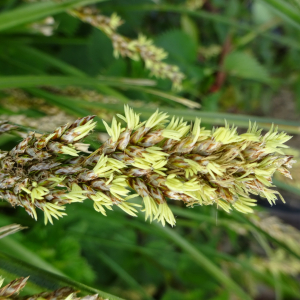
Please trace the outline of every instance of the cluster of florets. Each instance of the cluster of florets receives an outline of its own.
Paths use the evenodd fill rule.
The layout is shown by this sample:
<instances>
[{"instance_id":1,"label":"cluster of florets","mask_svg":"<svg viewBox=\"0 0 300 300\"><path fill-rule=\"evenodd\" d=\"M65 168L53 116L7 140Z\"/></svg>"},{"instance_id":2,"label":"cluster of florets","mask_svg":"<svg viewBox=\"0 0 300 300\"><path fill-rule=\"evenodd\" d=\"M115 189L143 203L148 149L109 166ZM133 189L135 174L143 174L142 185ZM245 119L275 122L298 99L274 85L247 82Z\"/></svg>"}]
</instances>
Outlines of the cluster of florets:
<instances>
[{"instance_id":1,"label":"cluster of florets","mask_svg":"<svg viewBox=\"0 0 300 300\"><path fill-rule=\"evenodd\" d=\"M13 130L17 128L17 126L10 124L6 121L2 121L4 120L0 121L0 134Z\"/></svg>"},{"instance_id":2,"label":"cluster of florets","mask_svg":"<svg viewBox=\"0 0 300 300\"><path fill-rule=\"evenodd\" d=\"M48 291L33 295L21 296L18 295L22 289L26 286L27 281L30 277L21 277L14 280L2 287L4 280L0 275L0 300L19 300L17 299L26 300L32 300L36 299L43 300L104 300L103 298L98 296L97 294L80 297L77 296L78 291L76 291L70 287L64 287L54 291Z\"/></svg>"},{"instance_id":3,"label":"cluster of florets","mask_svg":"<svg viewBox=\"0 0 300 300\"><path fill-rule=\"evenodd\" d=\"M84 7L70 10L70 14L88 23L104 32L111 40L113 45L115 57L128 57L133 60L137 61L141 59L144 61L146 69L150 70L152 76L159 78L167 78L173 82L173 88L180 89L182 81L185 76L179 69L177 66L164 63L163 60L168 56L167 52L162 49L155 46L151 40L142 35L140 35L137 39L133 40L123 36L117 33L117 28L124 23L119 16L114 13L109 17L100 14L96 8Z\"/></svg>"},{"instance_id":4,"label":"cluster of florets","mask_svg":"<svg viewBox=\"0 0 300 300\"><path fill-rule=\"evenodd\" d=\"M95 151L89 155L78 150L87 149L80 141L88 135L94 128L93 116L84 117L71 124L67 124L56 129L53 133L40 136L32 133L10 151L0 153L0 196L14 206L23 206L32 217L37 218L36 208L43 210L46 223L64 215L65 204L82 201L88 198L93 201L95 209L106 216L106 209L112 210L112 206L117 206L130 215L135 216L140 207L145 213L146 219L160 221L164 226L166 221L173 226L176 222L168 203L172 200L181 200L188 206L214 204L228 212L233 208L243 213L251 213L257 201L251 198L251 194L258 195L267 199L271 205L276 202L278 192L272 189L272 175L276 170L290 178L289 170L293 161L291 156L284 155L282 148L288 147L283 144L291 138L284 133L278 133L276 128L272 127L270 131L263 136L255 124L249 126L247 133L238 135L236 128L227 126L207 130L201 126L199 118L191 125L178 118L168 119L168 114L156 111L146 122L140 122L140 117L130 108L125 105L125 115L116 115L120 120L126 123L125 127L114 117L110 126L103 120L110 138ZM142 203L130 200L138 196L142 197Z\"/></svg>"}]
</instances>

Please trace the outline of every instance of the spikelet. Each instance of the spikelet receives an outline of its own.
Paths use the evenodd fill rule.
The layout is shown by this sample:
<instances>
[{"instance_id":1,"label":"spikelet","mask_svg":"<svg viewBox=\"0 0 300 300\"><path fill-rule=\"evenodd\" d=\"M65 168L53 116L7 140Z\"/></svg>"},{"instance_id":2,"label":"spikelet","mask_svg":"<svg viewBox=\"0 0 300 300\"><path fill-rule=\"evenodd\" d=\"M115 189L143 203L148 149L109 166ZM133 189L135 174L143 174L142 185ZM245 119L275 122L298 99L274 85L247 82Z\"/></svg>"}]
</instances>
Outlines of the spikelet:
<instances>
[{"instance_id":1,"label":"spikelet","mask_svg":"<svg viewBox=\"0 0 300 300\"><path fill-rule=\"evenodd\" d=\"M4 279L3 280L0 276L0 299L8 299L13 295L18 294L24 287L29 277L24 278L24 277L19 278L14 280L5 286L3 287L1 287L3 283Z\"/></svg>"},{"instance_id":2,"label":"spikelet","mask_svg":"<svg viewBox=\"0 0 300 300\"><path fill-rule=\"evenodd\" d=\"M76 291L70 287L63 287L54 291L46 291L38 294L22 296L22 297L18 295L23 288L25 287L29 277L21 277L14 280L5 286L1 287L4 281L4 279L0 277L0 300L35 300L39 299L56 300L105 300L96 294L94 295L90 295L82 297L78 297L77 294L80 291Z\"/></svg>"},{"instance_id":3,"label":"spikelet","mask_svg":"<svg viewBox=\"0 0 300 300\"><path fill-rule=\"evenodd\" d=\"M250 124L247 133L238 135L236 127L227 125L209 131L203 128L199 119L189 126L185 121L173 117L170 122L167 114L157 111L145 122L141 122L139 115L125 105L125 116L117 115L126 124L126 128L114 117L111 124L104 123L110 138L95 151L89 155L81 152L74 146L90 133L95 126L92 115L79 119L72 124L67 124L58 128L54 132L40 136L30 134L10 151L0 153L0 196L14 206L23 206L30 216L37 218L36 209L43 210L45 223L50 222L65 215L65 205L75 202L81 202L88 198L93 201L95 210L106 216L106 210L112 210L115 206L134 217L140 208L144 211L146 220L157 220L163 224L168 223L173 227L176 221L168 203L172 200L182 200L187 206L202 205L214 205L228 212L234 209L242 213L252 213L256 202L250 195L259 195L267 199L271 205L275 204L278 196L282 198L278 192L272 189L272 176L276 170L291 179L288 169L294 161L290 155L284 155L282 149L287 147L284 143L291 138L284 133L279 133L274 126L263 136L255 124ZM130 201L138 195L143 199L140 204ZM134 190L136 194L130 195L130 189Z\"/></svg>"},{"instance_id":4,"label":"spikelet","mask_svg":"<svg viewBox=\"0 0 300 300\"><path fill-rule=\"evenodd\" d=\"M17 126L13 125L8 123L8 121L0 121L0 134L7 132L8 132L17 128Z\"/></svg>"},{"instance_id":5,"label":"spikelet","mask_svg":"<svg viewBox=\"0 0 300 300\"><path fill-rule=\"evenodd\" d=\"M140 34L136 40L132 40L117 33L117 28L124 23L116 13L114 13L109 17L100 14L100 13L97 9L88 7L83 7L81 8L73 9L69 11L71 15L78 18L83 21L88 23L104 32L111 40L114 48L114 55L117 59L119 56L128 57L133 60L143 59L145 66L150 71L152 75L158 78L166 78L172 81L174 89L180 90L182 81L185 77L176 65L170 65L162 61L169 55L161 48L157 48L153 43L153 41Z\"/></svg>"},{"instance_id":6,"label":"spikelet","mask_svg":"<svg viewBox=\"0 0 300 300\"><path fill-rule=\"evenodd\" d=\"M0 227L0 239L6 237L8 235L13 234L21 230L27 228L25 227L20 226L22 225L14 224L10 224L12 225L3 226L5 227Z\"/></svg>"}]
</instances>

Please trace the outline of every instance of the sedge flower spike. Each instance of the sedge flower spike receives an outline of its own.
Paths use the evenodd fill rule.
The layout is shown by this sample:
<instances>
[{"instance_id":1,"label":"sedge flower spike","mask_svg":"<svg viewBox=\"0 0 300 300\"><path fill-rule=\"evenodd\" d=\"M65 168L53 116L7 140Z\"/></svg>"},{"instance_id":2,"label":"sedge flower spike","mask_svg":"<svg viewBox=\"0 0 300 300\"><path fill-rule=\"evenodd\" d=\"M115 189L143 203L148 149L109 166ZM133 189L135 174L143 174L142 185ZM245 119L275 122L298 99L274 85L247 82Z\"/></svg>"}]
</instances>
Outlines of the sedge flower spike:
<instances>
[{"instance_id":1,"label":"sedge flower spike","mask_svg":"<svg viewBox=\"0 0 300 300\"><path fill-rule=\"evenodd\" d=\"M292 156L284 154L282 149L288 147L284 144L292 137L277 130L274 126L263 136L255 123L249 125L248 132L239 135L235 126L230 127L226 122L224 127L215 128L211 131L201 127L201 119L196 119L191 125L176 117L170 119L166 113L155 111L146 122L140 122L140 116L129 107L125 105L125 115L117 115L121 122L114 117L110 126L103 120L109 136L108 140L92 153L81 152L76 146L83 138L89 135L96 125L93 121L94 116L88 116L77 120L72 124L67 124L58 128L54 132L40 136L30 134L9 152L0 151L0 197L14 206L23 206L30 216L37 218L36 208L43 211L45 223L53 223L53 219L65 216L65 205L90 199L93 203L95 210L103 214L117 206L127 214L135 217L139 211L145 212L145 220L155 221L175 226L176 220L169 205L172 200L182 200L187 207L197 205L214 205L228 212L234 209L242 213L252 213L256 202L250 195L259 195L267 200L271 205L275 204L278 196L284 201L279 193L273 189L272 176L276 170L291 179L289 169L294 161ZM139 196L142 200L131 201Z\"/></svg>"}]
</instances>

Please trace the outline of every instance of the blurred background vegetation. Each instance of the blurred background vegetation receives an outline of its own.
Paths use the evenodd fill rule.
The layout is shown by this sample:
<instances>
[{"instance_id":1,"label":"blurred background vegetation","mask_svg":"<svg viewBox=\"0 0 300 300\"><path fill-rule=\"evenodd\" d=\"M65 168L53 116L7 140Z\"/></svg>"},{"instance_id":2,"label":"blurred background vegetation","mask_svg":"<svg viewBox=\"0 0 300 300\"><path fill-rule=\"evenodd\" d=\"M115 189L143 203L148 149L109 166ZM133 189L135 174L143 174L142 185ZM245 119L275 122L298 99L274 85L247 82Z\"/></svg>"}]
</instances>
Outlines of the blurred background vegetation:
<instances>
[{"instance_id":1,"label":"blurred background vegetation","mask_svg":"<svg viewBox=\"0 0 300 300\"><path fill-rule=\"evenodd\" d=\"M88 142L93 150L107 138L101 119L111 121L112 116L123 111L124 103L134 107L145 119L158 108L189 120L200 117L207 128L224 123L224 119L245 131L250 120L267 130L274 122L281 129L293 135L288 152L299 158L300 134L300 0L187 0L114 0L108 1L88 0L35 1L1 0L0 5L0 118L22 126L22 131L47 132L80 116L95 114L98 121L97 128ZM172 209L177 219L177 228L164 228L156 224L145 223L142 216L134 219L117 210L105 217L93 210L91 203L74 204L67 208L68 217L55 222L54 226L44 226L42 217L36 223L21 209L14 209L5 202L0 202L0 226L16 223L29 227L22 232L0 240L0 273L8 281L20 276L31 276L31 283L24 289L24 294L67 285L71 285L87 293L95 291L81 284L94 287L125 299L193 300L206 299L300 299L300 222L300 163L296 163L292 171L293 183L278 176L274 180L288 203L269 208L262 202L255 215L245 216L235 213L228 214L211 207L184 208L177 202ZM0 135L0 149L10 150L21 138L19 133ZM160 61L155 61L155 53L163 59L165 74L152 66L162 66ZM82 11L87 4L91 8ZM138 42L143 45L134 47Z\"/></svg>"}]
</instances>

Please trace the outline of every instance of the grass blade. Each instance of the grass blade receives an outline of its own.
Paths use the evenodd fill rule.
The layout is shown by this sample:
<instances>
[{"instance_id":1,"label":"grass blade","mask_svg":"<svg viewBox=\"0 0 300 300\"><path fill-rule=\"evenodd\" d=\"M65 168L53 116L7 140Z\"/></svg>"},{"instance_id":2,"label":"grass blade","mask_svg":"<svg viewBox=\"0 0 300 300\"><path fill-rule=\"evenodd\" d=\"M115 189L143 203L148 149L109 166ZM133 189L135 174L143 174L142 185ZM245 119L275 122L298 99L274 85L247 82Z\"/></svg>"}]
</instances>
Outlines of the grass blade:
<instances>
[{"instance_id":1,"label":"grass blade","mask_svg":"<svg viewBox=\"0 0 300 300\"><path fill-rule=\"evenodd\" d=\"M163 98L178 102L184 105L191 107L198 107L199 104L184 98L168 94L157 90L142 87L139 85L153 85L154 81L150 80L139 80L128 78L120 78L100 77L96 79L88 77L80 77L58 76L36 76L27 75L23 76L0 76L0 89L13 88L22 88L44 86L66 86L70 85L85 86L97 89L100 89L104 87L111 86L133 90L138 90L150 94L154 94Z\"/></svg>"},{"instance_id":2,"label":"grass blade","mask_svg":"<svg viewBox=\"0 0 300 300\"><path fill-rule=\"evenodd\" d=\"M0 242L0 248L2 252L22 258L22 261L29 261L33 264L38 266L50 272L64 276L65 276L62 272L55 268L51 265L42 259L34 253L15 240L9 237L4 238L6 239L1 239Z\"/></svg>"},{"instance_id":3,"label":"grass blade","mask_svg":"<svg viewBox=\"0 0 300 300\"><path fill-rule=\"evenodd\" d=\"M273 180L274 185L275 185L279 188L283 189L287 191L295 194L296 195L300 196L300 188L299 188L295 186L290 185L279 180L275 178Z\"/></svg>"},{"instance_id":4,"label":"grass blade","mask_svg":"<svg viewBox=\"0 0 300 300\"><path fill-rule=\"evenodd\" d=\"M145 88L140 88L136 87L135 89L138 89L146 93L152 94L157 96L171 100L186 106L186 107L193 108L200 108L201 106L199 103L189 100L185 98L172 95L162 92L158 90L149 89Z\"/></svg>"},{"instance_id":5,"label":"grass blade","mask_svg":"<svg viewBox=\"0 0 300 300\"><path fill-rule=\"evenodd\" d=\"M282 248L295 257L295 258L300 259L300 255L297 253L284 243L273 237L268 233L264 231L264 230L260 228L252 222L246 217L239 213L233 212L232 211L231 215L234 219L238 221L243 223L248 224L251 229L256 231L266 237L268 240L269 241L273 242Z\"/></svg>"},{"instance_id":6,"label":"grass blade","mask_svg":"<svg viewBox=\"0 0 300 300\"><path fill-rule=\"evenodd\" d=\"M274 253L267 241L265 237L266 236L264 236L255 230L253 228L252 233L257 241L265 252L270 261L272 261L273 258L274 260ZM276 300L282 300L282 286L281 282L280 273L273 268L270 269L274 281L275 295Z\"/></svg>"},{"instance_id":7,"label":"grass blade","mask_svg":"<svg viewBox=\"0 0 300 300\"><path fill-rule=\"evenodd\" d=\"M146 299L153 300L153 298L146 293L142 286L129 274L118 264L112 259L102 251L98 251L97 254L98 258L100 258L102 262L106 265L121 278L130 286L135 290L138 290L145 300Z\"/></svg>"},{"instance_id":8,"label":"grass blade","mask_svg":"<svg viewBox=\"0 0 300 300\"><path fill-rule=\"evenodd\" d=\"M194 260L198 264L211 274L231 292L235 294L245 300L251 299L247 293L240 288L237 284L212 262L196 248L192 245L186 240L182 237L174 230L167 227L163 227L159 224L155 223L153 225L160 229L165 235L168 238L190 255Z\"/></svg>"},{"instance_id":9,"label":"grass blade","mask_svg":"<svg viewBox=\"0 0 300 300\"><path fill-rule=\"evenodd\" d=\"M30 281L41 288L40 291L45 289L52 290L67 286L72 287L76 290L80 290L82 293L89 294L97 294L105 299L112 300L124 300L116 296L111 295L100 290L93 288L72 280L63 276L49 272L33 265L13 257L7 254L0 252L0 271L7 274L11 275L14 279L22 276L26 277L30 274Z\"/></svg>"},{"instance_id":10,"label":"grass blade","mask_svg":"<svg viewBox=\"0 0 300 300\"><path fill-rule=\"evenodd\" d=\"M292 6L286 1L278 0L261 0L274 10L278 15L282 17L286 20L292 25L298 29L300 29L300 12Z\"/></svg>"},{"instance_id":11,"label":"grass blade","mask_svg":"<svg viewBox=\"0 0 300 300\"><path fill-rule=\"evenodd\" d=\"M37 59L54 67L55 67L63 73L67 75L84 78L91 78L87 74L71 65L52 56L46 53L34 48L26 46L22 46L17 48L23 53L28 54L26 55L32 56L32 59ZM96 90L106 95L114 97L125 103L129 102L129 99L122 94L116 90L108 86L97 86ZM146 84L154 85L156 81L151 80L143 82Z\"/></svg>"},{"instance_id":12,"label":"grass blade","mask_svg":"<svg viewBox=\"0 0 300 300\"><path fill-rule=\"evenodd\" d=\"M70 77L66 76L37 76L25 75L23 76L0 76L0 89L13 88L22 88L42 86L60 86L73 85L93 87L97 87L105 85L118 86L125 87L129 87L133 88L134 85L146 84L146 80L141 82L128 78L114 78L102 77L97 79L93 78ZM148 84L153 85L153 81L148 80Z\"/></svg>"},{"instance_id":13,"label":"grass blade","mask_svg":"<svg viewBox=\"0 0 300 300\"><path fill-rule=\"evenodd\" d=\"M231 218L230 221L235 220L239 223L241 223L244 225L242 226L247 225L250 229L254 230L259 233L264 235L267 239L269 241L273 242L287 251L292 255L298 259L300 259L300 255L292 250L287 245L273 237L262 229L249 220L246 216L234 211L227 215ZM213 223L213 222L216 223L216 220L212 217L194 212L186 211L188 210L184 209L178 207L172 206L172 211L177 215L189 218L193 220L202 221ZM227 226L226 221L226 219L224 219L218 218L218 225Z\"/></svg>"},{"instance_id":14,"label":"grass blade","mask_svg":"<svg viewBox=\"0 0 300 300\"><path fill-rule=\"evenodd\" d=\"M65 0L61 2L51 1L41 2L39 3L27 4L13 10L5 12L0 15L0 31L8 30L14 27L33 22L47 16L56 14L64 11L73 7L79 6L83 6L89 4L104 1L102 0Z\"/></svg>"}]
</instances>

